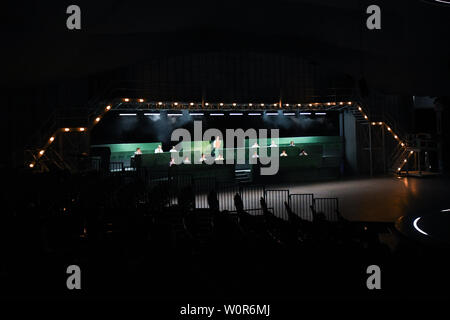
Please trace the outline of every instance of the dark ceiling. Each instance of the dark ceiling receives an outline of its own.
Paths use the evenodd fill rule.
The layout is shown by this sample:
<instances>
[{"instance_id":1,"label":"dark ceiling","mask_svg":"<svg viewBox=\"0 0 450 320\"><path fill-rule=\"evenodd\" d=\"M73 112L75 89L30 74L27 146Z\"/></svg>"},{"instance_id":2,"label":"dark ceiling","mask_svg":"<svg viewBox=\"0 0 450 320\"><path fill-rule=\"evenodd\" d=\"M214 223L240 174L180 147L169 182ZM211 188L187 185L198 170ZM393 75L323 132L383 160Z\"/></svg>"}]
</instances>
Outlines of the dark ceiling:
<instances>
[{"instance_id":1,"label":"dark ceiling","mask_svg":"<svg viewBox=\"0 0 450 320\"><path fill-rule=\"evenodd\" d=\"M364 79L368 86L387 93L425 95L448 95L450 82L450 7L417 0L379 0L375 1L339 0L315 0L245 1L240 0L212 1L199 0L185 1L83 1L76 1L82 11L82 31L69 31L66 27L66 8L73 2L59 1L53 4L41 1L30 1L27 5L18 2L2 5L2 75L2 85L9 87L35 86L75 78L81 78L148 59L175 54L227 50L249 50L302 56L320 65L331 67L351 76L356 80ZM366 27L366 7L374 3L380 6L382 11L382 29L370 31Z\"/></svg>"}]
</instances>

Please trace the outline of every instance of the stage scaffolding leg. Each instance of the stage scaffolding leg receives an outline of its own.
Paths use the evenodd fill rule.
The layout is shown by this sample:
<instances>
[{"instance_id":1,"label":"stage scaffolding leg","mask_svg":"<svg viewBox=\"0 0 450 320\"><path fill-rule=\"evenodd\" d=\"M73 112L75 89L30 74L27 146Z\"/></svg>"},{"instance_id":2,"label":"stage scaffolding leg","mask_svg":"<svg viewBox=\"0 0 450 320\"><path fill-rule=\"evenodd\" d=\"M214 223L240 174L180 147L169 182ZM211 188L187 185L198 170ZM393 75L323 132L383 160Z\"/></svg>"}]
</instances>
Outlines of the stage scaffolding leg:
<instances>
[{"instance_id":1,"label":"stage scaffolding leg","mask_svg":"<svg viewBox=\"0 0 450 320\"><path fill-rule=\"evenodd\" d=\"M385 137L385 127L386 126L382 125L382 145L383 163L383 171L385 175L387 172L386 154Z\"/></svg>"},{"instance_id":2,"label":"stage scaffolding leg","mask_svg":"<svg viewBox=\"0 0 450 320\"><path fill-rule=\"evenodd\" d=\"M369 137L369 152L370 170L370 175L372 178L373 174L373 166L372 149L372 127L370 123L368 123Z\"/></svg>"}]
</instances>

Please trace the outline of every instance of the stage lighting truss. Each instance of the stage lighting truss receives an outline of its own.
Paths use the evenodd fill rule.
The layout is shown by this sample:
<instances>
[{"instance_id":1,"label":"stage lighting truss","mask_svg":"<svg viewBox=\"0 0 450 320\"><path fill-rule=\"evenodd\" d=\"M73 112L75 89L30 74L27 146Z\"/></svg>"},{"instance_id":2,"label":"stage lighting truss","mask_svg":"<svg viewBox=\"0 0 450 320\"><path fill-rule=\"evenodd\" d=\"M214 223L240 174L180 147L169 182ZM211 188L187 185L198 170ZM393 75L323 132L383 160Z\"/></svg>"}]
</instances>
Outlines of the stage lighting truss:
<instances>
[{"instance_id":1,"label":"stage lighting truss","mask_svg":"<svg viewBox=\"0 0 450 320\"><path fill-rule=\"evenodd\" d=\"M28 153L30 153L33 159L32 161L28 163L27 167L31 169L37 168L37 164L39 164L40 160L45 156L47 151L51 146L54 142L57 137L62 134L73 133L81 133L86 134L89 128L83 127L63 127L65 128L60 128L53 132L49 138L46 141L45 145L40 148L36 150L27 150Z\"/></svg>"},{"instance_id":2,"label":"stage lighting truss","mask_svg":"<svg viewBox=\"0 0 450 320\"><path fill-rule=\"evenodd\" d=\"M322 102L300 103L284 103L280 101L271 103L263 102L251 102L245 103L231 102L209 101L196 102L192 101L185 102L181 101L149 101L143 98L122 98L114 101L109 106L108 112L110 109L131 110L142 110L161 109L165 110L170 109L178 109L183 110L190 109L199 110L197 109L209 110L230 110L264 110L270 107L285 110L296 110L300 109L305 110L321 110L319 111L334 110L340 106L345 106L352 105L353 102Z\"/></svg>"},{"instance_id":3,"label":"stage lighting truss","mask_svg":"<svg viewBox=\"0 0 450 320\"><path fill-rule=\"evenodd\" d=\"M221 111L229 111L227 115L234 116L242 116L245 109L247 116L275 116L279 115L290 116L312 116L326 116L326 111L340 111L344 109L350 109L357 113L359 112L363 119L368 125L384 127L398 143L401 148L406 152L408 148L407 143L398 136L394 131L393 127L384 122L370 122L369 117L362 106L350 101L331 102L291 103L275 102L269 103L257 102L243 103L233 102L229 103L221 102L205 102L151 101L147 101L143 98L130 98L126 97L115 101L105 106L102 106L100 110L96 112L89 127L65 128L61 128L52 133L47 142L36 154L32 154L34 160L26 165L31 169L36 168L40 158L42 157L58 135L74 132L83 133L88 133L93 127L99 123L106 113L112 110L119 110L121 116L136 116L137 112L126 112L127 110L132 111L144 111L144 116L157 116L161 114L156 111L152 112L149 110L195 110L195 112L190 112L189 116L204 116L205 112L198 112L199 110L210 111L208 116L223 116L226 114ZM267 110L267 106L271 106L283 111L282 113L272 110ZM176 113L174 112L167 115L173 117L182 116L182 113ZM403 161L398 169L399 173L407 161ZM406 160L411 156L413 152L409 152L407 156ZM149 112L145 113L147 109Z\"/></svg>"}]
</instances>

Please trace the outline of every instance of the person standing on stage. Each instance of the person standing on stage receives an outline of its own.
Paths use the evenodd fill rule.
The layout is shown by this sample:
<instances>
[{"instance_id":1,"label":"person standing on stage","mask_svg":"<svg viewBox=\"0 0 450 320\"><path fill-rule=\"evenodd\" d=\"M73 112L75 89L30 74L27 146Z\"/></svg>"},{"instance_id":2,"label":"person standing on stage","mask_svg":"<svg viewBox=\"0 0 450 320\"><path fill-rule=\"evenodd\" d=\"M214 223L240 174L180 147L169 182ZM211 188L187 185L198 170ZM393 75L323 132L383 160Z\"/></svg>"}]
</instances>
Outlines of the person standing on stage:
<instances>
[{"instance_id":1,"label":"person standing on stage","mask_svg":"<svg viewBox=\"0 0 450 320\"><path fill-rule=\"evenodd\" d=\"M191 162L188 156L187 155L183 161L184 164L191 164Z\"/></svg>"},{"instance_id":2,"label":"person standing on stage","mask_svg":"<svg viewBox=\"0 0 450 320\"><path fill-rule=\"evenodd\" d=\"M161 145L157 145L159 146L155 149L155 153L163 153L162 146Z\"/></svg>"},{"instance_id":3,"label":"person standing on stage","mask_svg":"<svg viewBox=\"0 0 450 320\"><path fill-rule=\"evenodd\" d=\"M213 153L216 158L219 154L219 152L221 147L222 141L221 141L219 136L216 136L216 138L214 142L213 143Z\"/></svg>"},{"instance_id":4,"label":"person standing on stage","mask_svg":"<svg viewBox=\"0 0 450 320\"><path fill-rule=\"evenodd\" d=\"M309 154L304 150L306 149L302 149L299 155L302 156L306 156Z\"/></svg>"},{"instance_id":5,"label":"person standing on stage","mask_svg":"<svg viewBox=\"0 0 450 320\"><path fill-rule=\"evenodd\" d=\"M255 140L255 142L252 146L251 148L259 148L259 146L257 142Z\"/></svg>"},{"instance_id":6,"label":"person standing on stage","mask_svg":"<svg viewBox=\"0 0 450 320\"><path fill-rule=\"evenodd\" d=\"M135 152L134 155L134 166L136 169L141 167L141 163L142 159L141 160L142 153L141 148L138 147Z\"/></svg>"}]
</instances>

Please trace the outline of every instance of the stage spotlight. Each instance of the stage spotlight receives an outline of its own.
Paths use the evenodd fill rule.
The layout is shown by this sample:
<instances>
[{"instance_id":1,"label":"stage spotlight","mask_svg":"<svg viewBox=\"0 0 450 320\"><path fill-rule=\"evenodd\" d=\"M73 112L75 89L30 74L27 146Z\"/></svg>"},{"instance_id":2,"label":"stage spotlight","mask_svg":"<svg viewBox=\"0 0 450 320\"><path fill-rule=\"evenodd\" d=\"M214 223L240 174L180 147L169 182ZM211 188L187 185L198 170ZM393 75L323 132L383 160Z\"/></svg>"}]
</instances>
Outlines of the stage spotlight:
<instances>
[{"instance_id":1,"label":"stage spotlight","mask_svg":"<svg viewBox=\"0 0 450 320\"><path fill-rule=\"evenodd\" d=\"M398 139L398 136L396 135L393 137L396 139Z\"/></svg>"},{"instance_id":2,"label":"stage spotlight","mask_svg":"<svg viewBox=\"0 0 450 320\"><path fill-rule=\"evenodd\" d=\"M297 104L298 107L301 107L301 104Z\"/></svg>"},{"instance_id":3,"label":"stage spotlight","mask_svg":"<svg viewBox=\"0 0 450 320\"><path fill-rule=\"evenodd\" d=\"M391 131L391 128L389 127L386 128L388 129L386 130Z\"/></svg>"},{"instance_id":4,"label":"stage spotlight","mask_svg":"<svg viewBox=\"0 0 450 320\"><path fill-rule=\"evenodd\" d=\"M362 108L360 107L357 108L359 109L357 110L362 111Z\"/></svg>"},{"instance_id":5,"label":"stage spotlight","mask_svg":"<svg viewBox=\"0 0 450 320\"><path fill-rule=\"evenodd\" d=\"M368 117L367 114L366 116L365 114L364 117L367 121Z\"/></svg>"},{"instance_id":6,"label":"stage spotlight","mask_svg":"<svg viewBox=\"0 0 450 320\"><path fill-rule=\"evenodd\" d=\"M348 102L348 105L351 105L352 103L353 102Z\"/></svg>"},{"instance_id":7,"label":"stage spotlight","mask_svg":"<svg viewBox=\"0 0 450 320\"><path fill-rule=\"evenodd\" d=\"M109 105L107 106L106 107L106 111L109 111L111 108L111 106Z\"/></svg>"},{"instance_id":8,"label":"stage spotlight","mask_svg":"<svg viewBox=\"0 0 450 320\"><path fill-rule=\"evenodd\" d=\"M343 102L339 102L339 105L343 105Z\"/></svg>"},{"instance_id":9,"label":"stage spotlight","mask_svg":"<svg viewBox=\"0 0 450 320\"><path fill-rule=\"evenodd\" d=\"M208 106L209 104L210 103L205 103L205 106Z\"/></svg>"},{"instance_id":10,"label":"stage spotlight","mask_svg":"<svg viewBox=\"0 0 450 320\"><path fill-rule=\"evenodd\" d=\"M407 159L404 159L404 163L408 162L407 161Z\"/></svg>"},{"instance_id":11,"label":"stage spotlight","mask_svg":"<svg viewBox=\"0 0 450 320\"><path fill-rule=\"evenodd\" d=\"M264 105L264 103L262 103L259 105L263 107Z\"/></svg>"},{"instance_id":12,"label":"stage spotlight","mask_svg":"<svg viewBox=\"0 0 450 320\"><path fill-rule=\"evenodd\" d=\"M399 171L402 169L399 167L398 170Z\"/></svg>"},{"instance_id":13,"label":"stage spotlight","mask_svg":"<svg viewBox=\"0 0 450 320\"><path fill-rule=\"evenodd\" d=\"M372 122L372 125L375 126L377 124L374 122Z\"/></svg>"},{"instance_id":14,"label":"stage spotlight","mask_svg":"<svg viewBox=\"0 0 450 320\"><path fill-rule=\"evenodd\" d=\"M237 104L235 103L231 104L235 107Z\"/></svg>"},{"instance_id":15,"label":"stage spotlight","mask_svg":"<svg viewBox=\"0 0 450 320\"><path fill-rule=\"evenodd\" d=\"M129 102L131 100L128 98L124 98L124 102Z\"/></svg>"},{"instance_id":16,"label":"stage spotlight","mask_svg":"<svg viewBox=\"0 0 450 320\"><path fill-rule=\"evenodd\" d=\"M309 104L309 107L312 107L312 104Z\"/></svg>"},{"instance_id":17,"label":"stage spotlight","mask_svg":"<svg viewBox=\"0 0 450 320\"><path fill-rule=\"evenodd\" d=\"M71 130L69 128L65 128L64 130L65 132L69 132Z\"/></svg>"},{"instance_id":18,"label":"stage spotlight","mask_svg":"<svg viewBox=\"0 0 450 320\"><path fill-rule=\"evenodd\" d=\"M162 106L160 105L164 104L162 102L158 102L158 105Z\"/></svg>"},{"instance_id":19,"label":"stage spotlight","mask_svg":"<svg viewBox=\"0 0 450 320\"><path fill-rule=\"evenodd\" d=\"M53 136L52 137L51 136L49 140L50 142L50 143L54 141L55 138Z\"/></svg>"},{"instance_id":20,"label":"stage spotlight","mask_svg":"<svg viewBox=\"0 0 450 320\"><path fill-rule=\"evenodd\" d=\"M38 153L41 155L43 155L45 152L45 150L42 150Z\"/></svg>"},{"instance_id":21,"label":"stage spotlight","mask_svg":"<svg viewBox=\"0 0 450 320\"><path fill-rule=\"evenodd\" d=\"M142 103L143 101L144 103L144 99L139 99L138 101Z\"/></svg>"},{"instance_id":22,"label":"stage spotlight","mask_svg":"<svg viewBox=\"0 0 450 320\"><path fill-rule=\"evenodd\" d=\"M95 122L99 122L101 119L102 118L98 117L95 119Z\"/></svg>"},{"instance_id":23,"label":"stage spotlight","mask_svg":"<svg viewBox=\"0 0 450 320\"><path fill-rule=\"evenodd\" d=\"M173 104L176 106L178 106L178 103L176 102Z\"/></svg>"},{"instance_id":24,"label":"stage spotlight","mask_svg":"<svg viewBox=\"0 0 450 320\"><path fill-rule=\"evenodd\" d=\"M285 106L289 106L289 103L288 103L286 104L285 105Z\"/></svg>"},{"instance_id":25,"label":"stage spotlight","mask_svg":"<svg viewBox=\"0 0 450 320\"><path fill-rule=\"evenodd\" d=\"M384 123L382 122L378 122L379 125L382 125Z\"/></svg>"},{"instance_id":26,"label":"stage spotlight","mask_svg":"<svg viewBox=\"0 0 450 320\"><path fill-rule=\"evenodd\" d=\"M84 127L80 127L79 130L80 132L84 132L85 130L85 128Z\"/></svg>"},{"instance_id":27,"label":"stage spotlight","mask_svg":"<svg viewBox=\"0 0 450 320\"><path fill-rule=\"evenodd\" d=\"M410 154L413 154L414 152L415 151L410 151Z\"/></svg>"},{"instance_id":28,"label":"stage spotlight","mask_svg":"<svg viewBox=\"0 0 450 320\"><path fill-rule=\"evenodd\" d=\"M401 146L404 147L406 145L403 143L401 143Z\"/></svg>"},{"instance_id":29,"label":"stage spotlight","mask_svg":"<svg viewBox=\"0 0 450 320\"><path fill-rule=\"evenodd\" d=\"M29 165L30 168L33 168L34 166L33 162L32 164L31 162Z\"/></svg>"},{"instance_id":30,"label":"stage spotlight","mask_svg":"<svg viewBox=\"0 0 450 320\"><path fill-rule=\"evenodd\" d=\"M249 103L250 108L252 105L252 103Z\"/></svg>"},{"instance_id":31,"label":"stage spotlight","mask_svg":"<svg viewBox=\"0 0 450 320\"><path fill-rule=\"evenodd\" d=\"M195 104L192 102L191 101L190 106L193 106Z\"/></svg>"},{"instance_id":32,"label":"stage spotlight","mask_svg":"<svg viewBox=\"0 0 450 320\"><path fill-rule=\"evenodd\" d=\"M221 106L223 106L223 103L218 104Z\"/></svg>"},{"instance_id":33,"label":"stage spotlight","mask_svg":"<svg viewBox=\"0 0 450 320\"><path fill-rule=\"evenodd\" d=\"M275 106L276 106L279 104L277 103L272 104Z\"/></svg>"}]
</instances>

